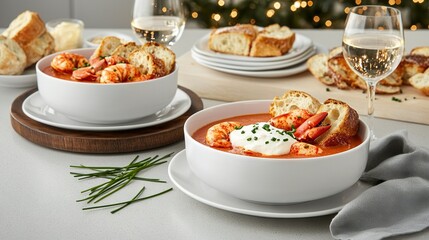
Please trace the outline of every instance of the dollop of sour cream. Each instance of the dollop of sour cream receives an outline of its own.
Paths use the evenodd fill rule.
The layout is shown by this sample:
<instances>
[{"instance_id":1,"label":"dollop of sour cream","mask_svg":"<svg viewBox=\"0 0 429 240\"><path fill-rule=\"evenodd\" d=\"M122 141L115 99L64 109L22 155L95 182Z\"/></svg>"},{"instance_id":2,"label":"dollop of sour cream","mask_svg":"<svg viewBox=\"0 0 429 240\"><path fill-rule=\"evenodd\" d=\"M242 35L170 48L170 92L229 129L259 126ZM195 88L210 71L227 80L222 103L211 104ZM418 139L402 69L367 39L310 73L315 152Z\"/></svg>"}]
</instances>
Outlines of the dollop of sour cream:
<instances>
[{"instance_id":1,"label":"dollop of sour cream","mask_svg":"<svg viewBox=\"0 0 429 240\"><path fill-rule=\"evenodd\" d=\"M266 122L260 122L253 124L244 126L238 129L233 130L230 134L230 140L233 147L240 147L244 149L263 154L269 156L289 154L291 145L297 141L292 137L284 130L272 126Z\"/></svg>"}]
</instances>

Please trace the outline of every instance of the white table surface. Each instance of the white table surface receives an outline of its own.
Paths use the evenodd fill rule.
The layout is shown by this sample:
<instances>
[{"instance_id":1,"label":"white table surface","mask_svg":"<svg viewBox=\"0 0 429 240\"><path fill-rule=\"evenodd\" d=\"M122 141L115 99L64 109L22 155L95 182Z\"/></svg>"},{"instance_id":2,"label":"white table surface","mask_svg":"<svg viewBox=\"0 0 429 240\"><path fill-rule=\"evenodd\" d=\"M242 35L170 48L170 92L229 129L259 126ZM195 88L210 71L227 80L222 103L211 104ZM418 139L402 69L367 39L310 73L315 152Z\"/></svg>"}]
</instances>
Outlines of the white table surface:
<instances>
[{"instance_id":1,"label":"white table surface","mask_svg":"<svg viewBox=\"0 0 429 240\"><path fill-rule=\"evenodd\" d=\"M174 187L173 191L154 199L134 204L113 215L107 210L83 211L84 204L75 201L83 197L79 192L93 185L92 181L79 181L70 175L70 165L125 165L137 155L144 156L162 155L171 152L178 152L185 148L183 142L148 151L125 154L102 155L80 154L54 150L34 144L17 134L10 125L10 107L13 100L28 89L0 87L0 239L175 239L318 239L332 239L328 226L334 215L296 219L275 219L250 216L229 212L208 206L189 197L173 186L167 174L167 163L150 171L151 176L169 181L162 188ZM411 141L429 147L428 135L429 126L381 119L376 119L375 126L379 137L400 129L408 129ZM340 46L342 30L295 30L328 47ZM179 57L190 49L194 42L210 30L187 29L182 38L173 48ZM406 31L406 52L413 47L427 45L429 30L414 32ZM119 193L112 197L111 201L128 199L137 192L142 184L133 184L123 193ZM429 239L429 229L419 233L398 237L393 239ZM204 100L205 107L216 105L218 101ZM121 32L131 34L129 29L109 29ZM94 33L96 29L86 29L85 35Z\"/></svg>"}]
</instances>

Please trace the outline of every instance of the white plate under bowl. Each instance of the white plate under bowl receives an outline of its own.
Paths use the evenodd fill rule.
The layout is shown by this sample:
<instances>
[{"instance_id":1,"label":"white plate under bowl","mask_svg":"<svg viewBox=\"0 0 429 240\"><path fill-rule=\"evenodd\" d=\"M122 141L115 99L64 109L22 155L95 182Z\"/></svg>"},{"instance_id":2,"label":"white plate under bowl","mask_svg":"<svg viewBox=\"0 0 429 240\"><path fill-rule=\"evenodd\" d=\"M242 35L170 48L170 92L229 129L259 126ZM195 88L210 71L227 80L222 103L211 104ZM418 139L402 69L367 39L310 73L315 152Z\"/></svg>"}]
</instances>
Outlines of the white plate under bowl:
<instances>
[{"instance_id":1,"label":"white plate under bowl","mask_svg":"<svg viewBox=\"0 0 429 240\"><path fill-rule=\"evenodd\" d=\"M240 65L232 64L234 63L228 63L226 59L225 62L214 60L214 58L209 58L199 54L195 51L191 51L191 54L194 59L195 60L200 63L204 63L208 65L217 67L226 68L233 70L246 71L264 71L287 68L291 66L296 65L305 61L310 57L314 55L317 50L315 47L311 48L303 54L295 58L287 59L284 61L272 62L262 63L258 65L252 65L255 63L250 61L248 66L246 62L241 62Z\"/></svg>"},{"instance_id":2,"label":"white plate under bowl","mask_svg":"<svg viewBox=\"0 0 429 240\"><path fill-rule=\"evenodd\" d=\"M22 108L24 113L30 118L36 121L52 126L66 129L90 131L113 131L126 130L147 127L156 125L170 121L184 114L191 106L191 99L185 92L180 89L178 89L175 96L169 105L155 114L130 122L115 124L95 124L77 121L69 118L62 114L57 112L46 104L38 92L36 92L26 98L23 103Z\"/></svg>"},{"instance_id":3,"label":"white plate under bowl","mask_svg":"<svg viewBox=\"0 0 429 240\"><path fill-rule=\"evenodd\" d=\"M206 56L229 60L238 61L260 62L264 62L279 61L295 57L303 53L309 48L313 46L312 40L305 36L300 34L296 33L295 38L296 36L292 49L286 54L281 56L273 57L254 57L234 55L215 52L209 49L208 44L210 34L206 35L197 41L194 45L192 49L197 52Z\"/></svg>"},{"instance_id":4,"label":"white plate under bowl","mask_svg":"<svg viewBox=\"0 0 429 240\"><path fill-rule=\"evenodd\" d=\"M273 218L302 218L320 216L336 213L344 207L348 203L357 197L371 186L362 182L358 182L348 189L335 195L322 199L300 203L284 205L268 205L249 202L232 197L216 190L206 184L192 173L187 162L186 155L186 150L182 150L181 152L177 153L169 163L168 172L170 178L176 187L190 197L198 201L213 207L232 212L248 215Z\"/></svg>"},{"instance_id":5,"label":"white plate under bowl","mask_svg":"<svg viewBox=\"0 0 429 240\"><path fill-rule=\"evenodd\" d=\"M21 88L31 87L36 85L37 84L36 71L34 66L27 68L21 75L0 75L0 87Z\"/></svg>"},{"instance_id":6,"label":"white plate under bowl","mask_svg":"<svg viewBox=\"0 0 429 240\"><path fill-rule=\"evenodd\" d=\"M222 67L215 66L210 63L205 62L195 59L198 63L206 67L222 72L238 75L252 77L264 78L271 77L271 78L278 77L282 77L289 76L303 72L307 70L307 66L306 61L286 68L271 70L254 71L244 70L231 69ZM324 53L328 52L328 48L317 45L316 44L317 50L315 54L320 53Z\"/></svg>"}]
</instances>

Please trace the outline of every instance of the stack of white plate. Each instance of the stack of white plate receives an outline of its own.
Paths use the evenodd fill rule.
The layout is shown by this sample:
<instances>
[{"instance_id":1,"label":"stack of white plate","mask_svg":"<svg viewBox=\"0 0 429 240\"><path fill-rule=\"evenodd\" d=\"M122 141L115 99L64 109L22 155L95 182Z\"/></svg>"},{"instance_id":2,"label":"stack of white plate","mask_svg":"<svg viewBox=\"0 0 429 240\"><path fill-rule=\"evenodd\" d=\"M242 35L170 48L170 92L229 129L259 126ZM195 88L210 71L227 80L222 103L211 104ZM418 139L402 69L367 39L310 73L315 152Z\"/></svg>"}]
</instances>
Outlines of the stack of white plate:
<instances>
[{"instance_id":1,"label":"stack of white plate","mask_svg":"<svg viewBox=\"0 0 429 240\"><path fill-rule=\"evenodd\" d=\"M306 62L310 57L319 52L326 52L327 50L323 49L319 46L315 45L312 40L305 36L296 33L296 38L292 48L287 54L276 57L255 57L243 56L219 53L210 50L208 46L209 35L207 35L197 41L192 48L191 53L196 62L206 67L223 72L244 76L257 77L281 77L296 74L304 71L307 69Z\"/></svg>"}]
</instances>

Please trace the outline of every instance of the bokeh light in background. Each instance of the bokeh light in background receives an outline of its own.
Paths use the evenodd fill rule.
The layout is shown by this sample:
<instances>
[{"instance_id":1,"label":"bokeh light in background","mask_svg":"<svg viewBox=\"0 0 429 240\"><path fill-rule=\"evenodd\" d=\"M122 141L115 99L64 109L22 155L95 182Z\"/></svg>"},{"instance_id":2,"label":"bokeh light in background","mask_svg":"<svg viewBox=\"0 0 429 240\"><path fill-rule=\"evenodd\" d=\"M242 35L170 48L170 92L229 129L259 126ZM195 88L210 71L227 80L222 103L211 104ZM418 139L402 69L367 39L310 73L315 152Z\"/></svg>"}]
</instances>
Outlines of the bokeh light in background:
<instances>
[{"instance_id":1,"label":"bokeh light in background","mask_svg":"<svg viewBox=\"0 0 429 240\"><path fill-rule=\"evenodd\" d=\"M250 23L262 26L266 26L273 23L277 23L288 26L292 28L329 28L334 29L343 28L345 19L351 7L359 5L371 5L375 4L395 7L401 10L403 17L404 28L413 30L422 29L429 29L429 0L183 0L187 13L188 21L194 23L199 27L210 28L227 26L231 26L240 23Z\"/></svg>"}]
</instances>

